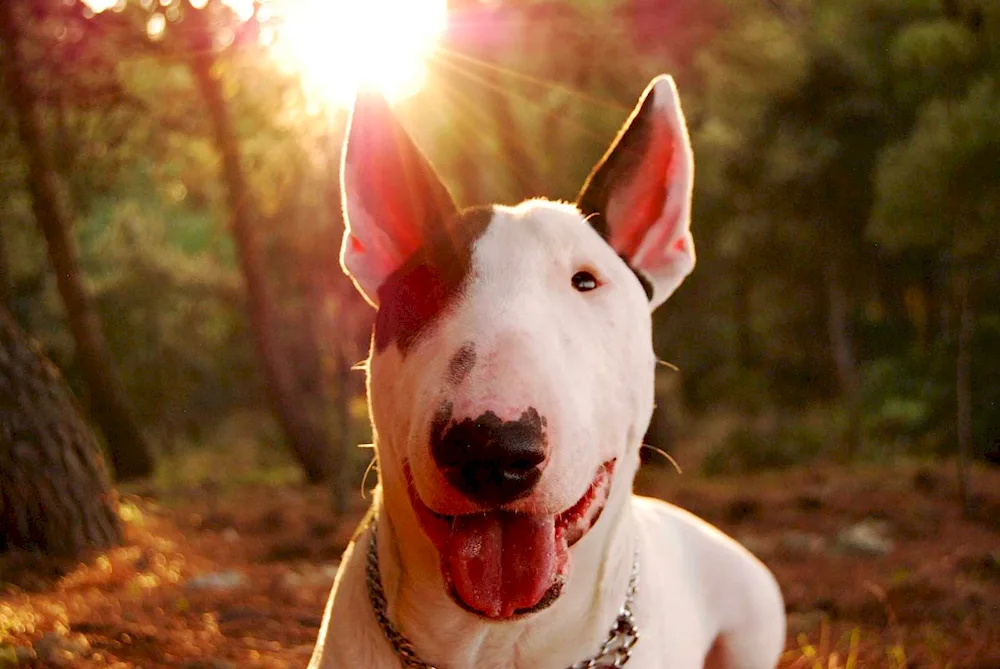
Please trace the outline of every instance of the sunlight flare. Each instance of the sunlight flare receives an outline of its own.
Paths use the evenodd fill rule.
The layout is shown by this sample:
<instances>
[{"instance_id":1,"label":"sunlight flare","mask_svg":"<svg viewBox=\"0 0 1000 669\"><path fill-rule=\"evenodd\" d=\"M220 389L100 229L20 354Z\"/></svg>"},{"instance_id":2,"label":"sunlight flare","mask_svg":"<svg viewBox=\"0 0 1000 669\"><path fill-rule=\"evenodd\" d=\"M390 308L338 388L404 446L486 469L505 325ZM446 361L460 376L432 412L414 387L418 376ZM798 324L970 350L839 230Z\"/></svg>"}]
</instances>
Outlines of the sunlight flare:
<instances>
[{"instance_id":1,"label":"sunlight flare","mask_svg":"<svg viewBox=\"0 0 1000 669\"><path fill-rule=\"evenodd\" d=\"M327 105L344 106L350 103L358 87L364 85L377 87L391 100L404 98L421 90L426 76L426 60L447 26L446 0L290 0L282 9L283 20L274 45L276 57L299 72L308 93Z\"/></svg>"}]
</instances>

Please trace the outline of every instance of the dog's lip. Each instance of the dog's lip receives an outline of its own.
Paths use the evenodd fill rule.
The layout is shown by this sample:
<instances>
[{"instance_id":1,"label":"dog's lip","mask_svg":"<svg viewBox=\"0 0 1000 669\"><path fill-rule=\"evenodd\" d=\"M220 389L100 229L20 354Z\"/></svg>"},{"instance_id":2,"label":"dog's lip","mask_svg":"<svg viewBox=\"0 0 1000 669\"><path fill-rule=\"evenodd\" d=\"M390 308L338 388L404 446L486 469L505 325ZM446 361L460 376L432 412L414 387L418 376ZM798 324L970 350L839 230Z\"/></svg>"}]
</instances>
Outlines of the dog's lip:
<instances>
[{"instance_id":1,"label":"dog's lip","mask_svg":"<svg viewBox=\"0 0 1000 669\"><path fill-rule=\"evenodd\" d=\"M596 522L604 508L610 489L611 480L616 462L614 458L600 465L586 492L570 507L559 514L556 519L556 525L571 534L567 535L567 545L572 546L583 537ZM573 524L585 519L586 515L590 510L596 499L599 506L593 511L593 515L586 527L577 527ZM598 501L597 498L602 488L606 488L604 497Z\"/></svg>"},{"instance_id":2,"label":"dog's lip","mask_svg":"<svg viewBox=\"0 0 1000 669\"><path fill-rule=\"evenodd\" d=\"M607 494L598 500L603 487L608 493L617 458L612 458L599 466L589 486L582 496L569 507L555 514L557 531L564 533L568 548L576 544L597 521L601 514L607 499ZM442 546L450 533L453 520L459 516L472 515L483 511L478 510L467 513L449 515L434 511L422 500L414 482L409 462L404 460L403 469L411 504L417 515L421 527L436 546ZM584 528L573 524L583 520L590 510L593 514ZM598 508L591 509L595 499L599 504Z\"/></svg>"},{"instance_id":3,"label":"dog's lip","mask_svg":"<svg viewBox=\"0 0 1000 669\"><path fill-rule=\"evenodd\" d=\"M618 458L612 458L600 465L585 492L575 502L561 511L553 513L557 522L566 522L577 519L586 511L596 492L604 484L606 474L609 482ZM503 507L491 509L475 509L458 513L440 513L428 506L421 496L413 479L413 471L410 467L409 461L403 461L403 471L411 500L415 506L419 505L424 513L438 520L450 522L454 518L461 516L471 516L484 511L499 511L508 510L518 513L534 513L530 510L516 509ZM542 510L535 513L547 513Z\"/></svg>"}]
</instances>

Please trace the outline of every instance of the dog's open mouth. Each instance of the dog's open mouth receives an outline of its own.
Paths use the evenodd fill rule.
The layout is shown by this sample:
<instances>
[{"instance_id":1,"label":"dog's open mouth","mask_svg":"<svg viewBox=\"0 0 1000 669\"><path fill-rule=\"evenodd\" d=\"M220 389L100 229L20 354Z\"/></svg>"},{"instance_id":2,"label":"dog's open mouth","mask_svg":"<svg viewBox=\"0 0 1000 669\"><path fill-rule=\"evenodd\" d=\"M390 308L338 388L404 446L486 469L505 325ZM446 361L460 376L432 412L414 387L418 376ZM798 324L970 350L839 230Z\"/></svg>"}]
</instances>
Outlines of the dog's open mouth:
<instances>
[{"instance_id":1,"label":"dog's open mouth","mask_svg":"<svg viewBox=\"0 0 1000 669\"><path fill-rule=\"evenodd\" d=\"M410 498L423 529L439 550L443 577L453 599L466 610L494 619L508 619L546 608L558 598L568 574L570 563L569 548L583 537L598 519L607 499L615 463L613 458L599 468L588 490L575 504L558 514L530 514L499 510L455 516L436 514L421 501L413 483L408 463L405 467Z\"/></svg>"}]
</instances>

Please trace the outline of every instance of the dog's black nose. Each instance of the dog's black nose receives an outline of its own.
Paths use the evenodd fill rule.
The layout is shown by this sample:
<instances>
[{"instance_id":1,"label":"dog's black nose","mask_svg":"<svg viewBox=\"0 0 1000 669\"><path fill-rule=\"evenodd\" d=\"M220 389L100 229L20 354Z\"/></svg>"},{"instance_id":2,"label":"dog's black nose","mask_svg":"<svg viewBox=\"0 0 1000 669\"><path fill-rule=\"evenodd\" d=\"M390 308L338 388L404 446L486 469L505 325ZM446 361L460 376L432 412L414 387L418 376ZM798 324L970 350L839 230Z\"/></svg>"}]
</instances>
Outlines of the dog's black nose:
<instances>
[{"instance_id":1,"label":"dog's black nose","mask_svg":"<svg viewBox=\"0 0 1000 669\"><path fill-rule=\"evenodd\" d=\"M445 428L440 420L432 431L431 446L433 458L449 483L471 500L484 506L495 507L511 502L528 494L541 477L541 465L546 457L542 420L534 408L529 408L515 421L502 421L492 410L474 419L466 419Z\"/></svg>"}]
</instances>

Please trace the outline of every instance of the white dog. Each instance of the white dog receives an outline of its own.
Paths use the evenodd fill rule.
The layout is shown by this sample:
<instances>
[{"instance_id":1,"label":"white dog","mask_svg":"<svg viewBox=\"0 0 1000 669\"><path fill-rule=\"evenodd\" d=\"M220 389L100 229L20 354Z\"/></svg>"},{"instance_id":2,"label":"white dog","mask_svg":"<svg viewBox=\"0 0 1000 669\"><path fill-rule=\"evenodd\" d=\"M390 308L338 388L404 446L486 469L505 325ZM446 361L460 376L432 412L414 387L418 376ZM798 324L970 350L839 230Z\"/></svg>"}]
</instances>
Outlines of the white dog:
<instances>
[{"instance_id":1,"label":"white dog","mask_svg":"<svg viewBox=\"0 0 1000 669\"><path fill-rule=\"evenodd\" d=\"M368 520L344 555L310 666L314 669L375 669L409 667L448 669L608 667L683 669L710 667L770 669L784 647L785 621L781 593L771 573L743 548L708 524L675 507L631 494L641 442L653 409L654 367L650 313L676 289L696 263L690 223L693 165L688 134L673 80L663 75L652 82L611 148L589 177L575 205L539 200L459 211L431 167L377 94L360 94L352 114L343 161L343 201L347 223L340 261L377 313L368 372L368 388L381 482Z\"/></svg>"}]
</instances>

